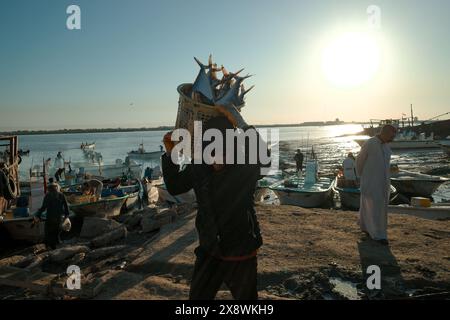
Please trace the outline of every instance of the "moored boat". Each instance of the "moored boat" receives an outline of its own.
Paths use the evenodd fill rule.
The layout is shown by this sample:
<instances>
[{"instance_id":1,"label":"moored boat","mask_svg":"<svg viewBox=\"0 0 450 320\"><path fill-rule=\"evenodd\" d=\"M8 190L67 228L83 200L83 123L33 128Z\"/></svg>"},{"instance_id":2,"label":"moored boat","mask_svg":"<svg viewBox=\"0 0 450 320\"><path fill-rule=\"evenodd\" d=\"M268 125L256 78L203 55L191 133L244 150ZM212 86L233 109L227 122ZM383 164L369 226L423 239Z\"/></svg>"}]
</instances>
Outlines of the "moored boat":
<instances>
[{"instance_id":1,"label":"moored boat","mask_svg":"<svg viewBox=\"0 0 450 320\"><path fill-rule=\"evenodd\" d=\"M434 192L438 189L440 185L449 181L450 179L442 177L413 172L401 170L399 172L391 174L391 184L396 188L399 193L404 194L408 196L431 197Z\"/></svg>"},{"instance_id":2,"label":"moored boat","mask_svg":"<svg viewBox=\"0 0 450 320\"><path fill-rule=\"evenodd\" d=\"M84 150L91 149L95 149L95 142L89 143L85 142L87 143L83 143L80 145L80 149Z\"/></svg>"},{"instance_id":3,"label":"moored boat","mask_svg":"<svg viewBox=\"0 0 450 320\"><path fill-rule=\"evenodd\" d=\"M77 202L72 202L70 197L67 198L69 205L69 209L79 217L93 216L100 217L111 217L118 216L121 212L121 210L129 195L125 195L120 197L114 196L99 199L95 201Z\"/></svg>"},{"instance_id":4,"label":"moored boat","mask_svg":"<svg viewBox=\"0 0 450 320\"><path fill-rule=\"evenodd\" d=\"M145 151L142 142L139 146L138 150L134 150L127 153L130 158L142 160L156 160L160 158L164 152L163 150L155 151L149 151L151 152Z\"/></svg>"},{"instance_id":5,"label":"moored boat","mask_svg":"<svg viewBox=\"0 0 450 320\"><path fill-rule=\"evenodd\" d=\"M45 220L34 223L32 217L14 218L12 214L1 216L0 221L0 226L5 229L10 239L15 240L25 241L35 243L41 242L44 238L44 228Z\"/></svg>"},{"instance_id":6,"label":"moored boat","mask_svg":"<svg viewBox=\"0 0 450 320\"><path fill-rule=\"evenodd\" d=\"M341 208L352 210L359 210L360 206L360 188L355 186L346 186L340 178L336 177L333 181L332 186L333 191L339 195L341 206ZM391 200L396 193L396 190L391 184L390 188Z\"/></svg>"},{"instance_id":7,"label":"moored boat","mask_svg":"<svg viewBox=\"0 0 450 320\"><path fill-rule=\"evenodd\" d=\"M312 183L308 183L303 177L291 177L284 181L278 182L270 186L270 189L279 197L280 204L285 205L291 205L309 208L313 208L327 206L330 204L332 192L331 186L332 180L324 177L318 178L316 182Z\"/></svg>"},{"instance_id":8,"label":"moored boat","mask_svg":"<svg viewBox=\"0 0 450 320\"><path fill-rule=\"evenodd\" d=\"M318 162L315 158L312 150L313 159L306 161L305 171L304 175L300 176L296 174L282 181L277 182L269 187L277 196L281 205L293 205L307 208L324 207L328 207L332 206L332 179L325 177L320 177L318 173Z\"/></svg>"}]
</instances>

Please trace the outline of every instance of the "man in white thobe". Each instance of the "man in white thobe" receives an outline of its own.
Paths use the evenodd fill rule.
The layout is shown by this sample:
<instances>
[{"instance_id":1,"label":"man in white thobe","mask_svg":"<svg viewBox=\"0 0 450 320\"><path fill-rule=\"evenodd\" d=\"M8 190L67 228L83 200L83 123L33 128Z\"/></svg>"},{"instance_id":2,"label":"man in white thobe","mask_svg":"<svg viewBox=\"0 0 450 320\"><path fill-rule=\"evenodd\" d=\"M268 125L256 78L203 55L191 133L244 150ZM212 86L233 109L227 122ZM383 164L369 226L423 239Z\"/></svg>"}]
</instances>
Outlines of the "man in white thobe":
<instances>
[{"instance_id":1,"label":"man in white thobe","mask_svg":"<svg viewBox=\"0 0 450 320\"><path fill-rule=\"evenodd\" d=\"M349 187L356 187L357 185L357 179L358 179L356 171L356 162L352 152L348 153L347 157L343 162L343 172L345 180L346 186Z\"/></svg>"},{"instance_id":2,"label":"man in white thobe","mask_svg":"<svg viewBox=\"0 0 450 320\"><path fill-rule=\"evenodd\" d=\"M374 240L378 241L383 244L388 244L387 237L387 210L389 201L390 185L390 164L391 150L387 143L392 141L396 134L396 128L390 125L385 125L381 130L380 134L367 140L358 155L356 161L357 172L360 177L360 184L361 194L359 215L359 223L361 230L369 235Z\"/></svg>"}]
</instances>

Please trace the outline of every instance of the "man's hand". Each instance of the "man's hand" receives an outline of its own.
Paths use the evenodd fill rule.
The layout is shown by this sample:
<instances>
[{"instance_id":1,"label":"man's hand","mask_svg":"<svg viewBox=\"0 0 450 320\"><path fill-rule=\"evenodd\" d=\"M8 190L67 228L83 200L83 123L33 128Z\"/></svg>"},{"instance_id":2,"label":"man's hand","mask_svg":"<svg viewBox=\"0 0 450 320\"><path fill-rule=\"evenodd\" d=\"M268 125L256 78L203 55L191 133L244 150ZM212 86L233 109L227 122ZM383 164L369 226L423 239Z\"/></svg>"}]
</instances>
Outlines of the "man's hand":
<instances>
[{"instance_id":1,"label":"man's hand","mask_svg":"<svg viewBox=\"0 0 450 320\"><path fill-rule=\"evenodd\" d=\"M165 134L163 138L163 141L166 151L167 154L170 154L175 145L171 138L172 136L172 131L170 131Z\"/></svg>"},{"instance_id":2,"label":"man's hand","mask_svg":"<svg viewBox=\"0 0 450 320\"><path fill-rule=\"evenodd\" d=\"M217 106L218 111L224 115L233 125L234 127L242 129L248 126L247 125L241 114L234 105L230 105L224 106L218 105L220 106Z\"/></svg>"},{"instance_id":3,"label":"man's hand","mask_svg":"<svg viewBox=\"0 0 450 320\"><path fill-rule=\"evenodd\" d=\"M40 218L39 218L36 216L34 216L33 219L33 224L36 224L40 222Z\"/></svg>"}]
</instances>

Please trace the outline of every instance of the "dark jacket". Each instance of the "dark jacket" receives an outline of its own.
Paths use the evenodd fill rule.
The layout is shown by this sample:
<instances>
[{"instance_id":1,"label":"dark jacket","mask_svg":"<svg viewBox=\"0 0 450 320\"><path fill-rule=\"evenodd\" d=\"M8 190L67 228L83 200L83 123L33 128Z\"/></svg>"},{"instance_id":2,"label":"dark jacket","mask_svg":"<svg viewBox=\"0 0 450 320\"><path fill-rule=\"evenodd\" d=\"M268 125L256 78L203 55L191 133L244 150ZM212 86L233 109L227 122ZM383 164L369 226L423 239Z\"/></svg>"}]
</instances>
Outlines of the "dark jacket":
<instances>
[{"instance_id":1,"label":"dark jacket","mask_svg":"<svg viewBox=\"0 0 450 320\"><path fill-rule=\"evenodd\" d=\"M168 191L173 195L184 193L193 188L197 198L198 208L196 220L196 227L198 232L200 247L215 256L241 256L250 254L262 245L262 240L254 206L254 194L257 182L261 177L260 172L261 164L227 164L222 171L214 171L211 166L203 164L188 164L180 172L180 167L172 162L169 155L163 154L162 159L163 176ZM265 142L264 147L268 150Z\"/></svg>"},{"instance_id":2,"label":"dark jacket","mask_svg":"<svg viewBox=\"0 0 450 320\"><path fill-rule=\"evenodd\" d=\"M64 195L60 192L48 192L45 196L41 208L37 211L36 216L40 218L43 212L46 211L46 222L52 224L60 224L63 216L67 217L69 215L69 211L66 199Z\"/></svg>"}]
</instances>

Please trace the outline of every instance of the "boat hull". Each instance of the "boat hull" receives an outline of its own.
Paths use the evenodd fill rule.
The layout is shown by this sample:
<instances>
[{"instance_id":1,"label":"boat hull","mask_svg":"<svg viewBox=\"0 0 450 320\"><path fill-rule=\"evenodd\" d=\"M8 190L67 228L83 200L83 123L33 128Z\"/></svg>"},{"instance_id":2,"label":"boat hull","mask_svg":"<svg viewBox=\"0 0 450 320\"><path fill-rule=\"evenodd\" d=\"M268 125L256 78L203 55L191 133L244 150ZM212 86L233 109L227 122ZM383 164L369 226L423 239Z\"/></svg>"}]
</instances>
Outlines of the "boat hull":
<instances>
[{"instance_id":1,"label":"boat hull","mask_svg":"<svg viewBox=\"0 0 450 320\"><path fill-rule=\"evenodd\" d=\"M273 190L277 196L279 200L281 205L287 205L298 206L308 208L316 208L320 207L327 206L332 198L331 197L332 192L331 188L325 191L319 192L303 192L299 191L279 190Z\"/></svg>"},{"instance_id":2,"label":"boat hull","mask_svg":"<svg viewBox=\"0 0 450 320\"><path fill-rule=\"evenodd\" d=\"M0 224L5 229L12 240L17 240L30 242L35 243L39 243L43 241L45 234L45 222L41 221L33 226L33 220L30 218L18 218L20 219L3 220Z\"/></svg>"},{"instance_id":3,"label":"boat hull","mask_svg":"<svg viewBox=\"0 0 450 320\"><path fill-rule=\"evenodd\" d=\"M360 206L360 193L358 192L350 192L342 190L338 191L340 198L341 203L341 207L352 210L359 210Z\"/></svg>"},{"instance_id":4,"label":"boat hull","mask_svg":"<svg viewBox=\"0 0 450 320\"><path fill-rule=\"evenodd\" d=\"M425 149L438 148L439 144L435 141L431 140L408 140L396 141L394 140L388 144L392 151L393 150L399 150L420 149ZM354 141L358 143L361 147L368 140L366 139L355 139Z\"/></svg>"},{"instance_id":5,"label":"boat hull","mask_svg":"<svg viewBox=\"0 0 450 320\"><path fill-rule=\"evenodd\" d=\"M73 212L79 217L112 217L120 215L122 207L127 200L128 196L118 198L110 199L103 199L99 201L95 202L78 204L69 204L69 209Z\"/></svg>"},{"instance_id":6,"label":"boat hull","mask_svg":"<svg viewBox=\"0 0 450 320\"><path fill-rule=\"evenodd\" d=\"M396 188L399 193L409 196L427 197L431 197L432 195L439 187L445 181L437 181L415 180L406 180L391 178L391 184Z\"/></svg>"},{"instance_id":7,"label":"boat hull","mask_svg":"<svg viewBox=\"0 0 450 320\"><path fill-rule=\"evenodd\" d=\"M137 153L129 152L128 155L130 159L141 160L159 160L162 155L165 152L161 151L157 151L153 152Z\"/></svg>"},{"instance_id":8,"label":"boat hull","mask_svg":"<svg viewBox=\"0 0 450 320\"><path fill-rule=\"evenodd\" d=\"M355 211L359 210L360 206L360 188L345 188L337 187L337 183L336 178L333 182L332 188L334 192L339 194L342 209L356 210ZM390 198L393 199L393 196L397 193L397 189L391 185L390 188Z\"/></svg>"}]
</instances>

